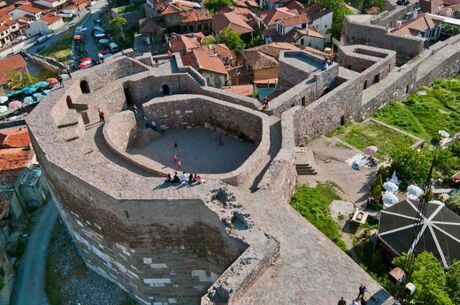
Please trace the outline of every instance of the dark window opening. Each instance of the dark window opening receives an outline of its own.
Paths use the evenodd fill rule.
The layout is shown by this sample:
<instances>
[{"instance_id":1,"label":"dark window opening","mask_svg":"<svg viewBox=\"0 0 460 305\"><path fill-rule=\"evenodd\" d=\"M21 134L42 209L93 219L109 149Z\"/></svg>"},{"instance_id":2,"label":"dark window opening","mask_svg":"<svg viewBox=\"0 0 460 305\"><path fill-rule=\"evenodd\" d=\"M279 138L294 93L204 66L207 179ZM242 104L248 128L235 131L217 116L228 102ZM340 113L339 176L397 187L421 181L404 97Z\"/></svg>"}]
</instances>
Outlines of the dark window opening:
<instances>
[{"instance_id":1,"label":"dark window opening","mask_svg":"<svg viewBox=\"0 0 460 305\"><path fill-rule=\"evenodd\" d=\"M410 87L408 84L406 87L406 94L408 94L410 89Z\"/></svg>"},{"instance_id":2,"label":"dark window opening","mask_svg":"<svg viewBox=\"0 0 460 305\"><path fill-rule=\"evenodd\" d=\"M167 86L166 84L162 86L162 91L163 95L168 95L170 94L170 90L168 84Z\"/></svg>"},{"instance_id":3,"label":"dark window opening","mask_svg":"<svg viewBox=\"0 0 460 305\"><path fill-rule=\"evenodd\" d=\"M125 214L127 218L129 218L129 214L128 211L125 210Z\"/></svg>"},{"instance_id":4,"label":"dark window opening","mask_svg":"<svg viewBox=\"0 0 460 305\"><path fill-rule=\"evenodd\" d=\"M341 126L345 125L345 116L341 116L340 123Z\"/></svg>"},{"instance_id":5,"label":"dark window opening","mask_svg":"<svg viewBox=\"0 0 460 305\"><path fill-rule=\"evenodd\" d=\"M132 97L131 95L129 86L124 86L123 88L126 100L127 105L131 106L133 103Z\"/></svg>"},{"instance_id":6,"label":"dark window opening","mask_svg":"<svg viewBox=\"0 0 460 305\"><path fill-rule=\"evenodd\" d=\"M84 80L80 82L81 93L86 94L90 93L90 89L87 81L85 80Z\"/></svg>"},{"instance_id":7,"label":"dark window opening","mask_svg":"<svg viewBox=\"0 0 460 305\"><path fill-rule=\"evenodd\" d=\"M366 89L367 87L367 79L364 83L363 89Z\"/></svg>"},{"instance_id":8,"label":"dark window opening","mask_svg":"<svg viewBox=\"0 0 460 305\"><path fill-rule=\"evenodd\" d=\"M302 106L306 106L306 98L304 97L303 96L301 100Z\"/></svg>"},{"instance_id":9,"label":"dark window opening","mask_svg":"<svg viewBox=\"0 0 460 305\"><path fill-rule=\"evenodd\" d=\"M378 74L374 76L374 83L378 83L379 82L379 78L380 78L379 74Z\"/></svg>"},{"instance_id":10,"label":"dark window opening","mask_svg":"<svg viewBox=\"0 0 460 305\"><path fill-rule=\"evenodd\" d=\"M389 64L388 67L388 72L391 72L391 64Z\"/></svg>"}]
</instances>

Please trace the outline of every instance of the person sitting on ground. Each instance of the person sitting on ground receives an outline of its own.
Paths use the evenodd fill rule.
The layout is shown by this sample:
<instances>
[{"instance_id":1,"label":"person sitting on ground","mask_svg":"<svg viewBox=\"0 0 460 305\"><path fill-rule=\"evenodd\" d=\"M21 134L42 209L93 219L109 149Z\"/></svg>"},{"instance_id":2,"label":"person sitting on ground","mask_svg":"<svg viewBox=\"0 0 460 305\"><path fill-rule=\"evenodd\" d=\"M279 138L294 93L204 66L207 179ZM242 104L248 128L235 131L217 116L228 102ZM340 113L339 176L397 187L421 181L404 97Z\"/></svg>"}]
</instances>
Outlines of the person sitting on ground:
<instances>
[{"instance_id":1,"label":"person sitting on ground","mask_svg":"<svg viewBox=\"0 0 460 305\"><path fill-rule=\"evenodd\" d=\"M165 183L171 183L172 182L172 178L170 173L168 173L167 178L165 181Z\"/></svg>"},{"instance_id":2,"label":"person sitting on ground","mask_svg":"<svg viewBox=\"0 0 460 305\"><path fill-rule=\"evenodd\" d=\"M337 305L347 305L346 302L342 296L340 300L339 300Z\"/></svg>"},{"instance_id":3,"label":"person sitting on ground","mask_svg":"<svg viewBox=\"0 0 460 305\"><path fill-rule=\"evenodd\" d=\"M195 174L194 177L194 181L198 184L202 184L206 182L205 180L201 178L198 174Z\"/></svg>"},{"instance_id":4,"label":"person sitting on ground","mask_svg":"<svg viewBox=\"0 0 460 305\"><path fill-rule=\"evenodd\" d=\"M180 183L180 179L178 175L177 176L177 172L176 171L173 177L172 182L173 183L175 184Z\"/></svg>"},{"instance_id":5,"label":"person sitting on ground","mask_svg":"<svg viewBox=\"0 0 460 305\"><path fill-rule=\"evenodd\" d=\"M186 184L188 180L188 179L185 172L184 171L180 177L179 176L180 180L180 184L183 185L181 184Z\"/></svg>"},{"instance_id":6,"label":"person sitting on ground","mask_svg":"<svg viewBox=\"0 0 460 305\"><path fill-rule=\"evenodd\" d=\"M191 173L189 176L188 184L190 185L193 184L194 180L194 175Z\"/></svg>"}]
</instances>

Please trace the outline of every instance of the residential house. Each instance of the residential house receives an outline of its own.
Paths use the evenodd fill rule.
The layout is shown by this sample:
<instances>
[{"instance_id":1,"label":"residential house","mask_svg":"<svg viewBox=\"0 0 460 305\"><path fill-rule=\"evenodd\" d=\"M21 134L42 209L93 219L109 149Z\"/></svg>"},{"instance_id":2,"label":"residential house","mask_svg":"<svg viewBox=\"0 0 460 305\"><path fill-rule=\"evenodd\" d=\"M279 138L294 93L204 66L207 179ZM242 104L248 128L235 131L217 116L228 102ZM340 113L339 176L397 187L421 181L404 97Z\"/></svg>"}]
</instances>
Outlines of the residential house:
<instances>
[{"instance_id":1,"label":"residential house","mask_svg":"<svg viewBox=\"0 0 460 305\"><path fill-rule=\"evenodd\" d=\"M316 31L326 38L329 41L331 38L331 32L333 20L333 13L331 9L326 8L322 6L319 3L305 8L304 13L309 17L311 21L310 25L314 26Z\"/></svg>"},{"instance_id":2,"label":"residential house","mask_svg":"<svg viewBox=\"0 0 460 305\"><path fill-rule=\"evenodd\" d=\"M156 17L151 17L147 18L139 19L139 28L144 40L147 45L149 45L155 42L157 43L165 41L165 32L164 27L161 20Z\"/></svg>"},{"instance_id":3,"label":"residential house","mask_svg":"<svg viewBox=\"0 0 460 305\"><path fill-rule=\"evenodd\" d=\"M163 16L165 25L168 32L184 33L191 32L199 32L210 33L211 27L212 17L207 9L202 8L200 4L193 2L181 0L177 0L168 3L162 11L161 14Z\"/></svg>"},{"instance_id":4,"label":"residential house","mask_svg":"<svg viewBox=\"0 0 460 305\"><path fill-rule=\"evenodd\" d=\"M8 26L10 34L10 40L15 40L13 39L20 35L21 35L22 31L18 22L7 15L0 17L0 25L4 25Z\"/></svg>"},{"instance_id":5,"label":"residential house","mask_svg":"<svg viewBox=\"0 0 460 305\"><path fill-rule=\"evenodd\" d=\"M280 52L284 50L299 50L299 48L289 43L279 43L275 42L244 50L242 52L244 59L244 67L251 73L253 84L260 86L266 86L275 85L278 80L278 60Z\"/></svg>"},{"instance_id":6,"label":"residential house","mask_svg":"<svg viewBox=\"0 0 460 305\"><path fill-rule=\"evenodd\" d=\"M421 38L428 42L433 41L439 39L442 29L442 21L434 16L422 13L415 18L406 22L402 23L399 27L390 32L395 35L402 36L416 37Z\"/></svg>"},{"instance_id":7,"label":"residential house","mask_svg":"<svg viewBox=\"0 0 460 305\"><path fill-rule=\"evenodd\" d=\"M90 1L88 0L73 0L72 3L79 11L87 7Z\"/></svg>"},{"instance_id":8,"label":"residential house","mask_svg":"<svg viewBox=\"0 0 460 305\"><path fill-rule=\"evenodd\" d=\"M67 0L35 0L34 3L52 10L52 11L56 11L62 9L67 2Z\"/></svg>"},{"instance_id":9,"label":"residential house","mask_svg":"<svg viewBox=\"0 0 460 305\"><path fill-rule=\"evenodd\" d=\"M31 23L29 27L25 32L27 36L42 35L43 35L56 31L64 26L64 23L62 17L54 15L44 15L40 20L36 20Z\"/></svg>"},{"instance_id":10,"label":"residential house","mask_svg":"<svg viewBox=\"0 0 460 305\"><path fill-rule=\"evenodd\" d=\"M0 24L0 48L2 48L3 47L11 42L10 31L8 26L6 25Z\"/></svg>"},{"instance_id":11,"label":"residential house","mask_svg":"<svg viewBox=\"0 0 460 305\"><path fill-rule=\"evenodd\" d=\"M421 11L427 13L435 14L443 16L455 18L460 19L460 0L419 0Z\"/></svg>"},{"instance_id":12,"label":"residential house","mask_svg":"<svg viewBox=\"0 0 460 305\"><path fill-rule=\"evenodd\" d=\"M7 14L13 19L16 20L24 16L26 16L30 17L35 20L39 20L42 16L42 11L44 10L32 4L23 4L16 8Z\"/></svg>"},{"instance_id":13,"label":"residential house","mask_svg":"<svg viewBox=\"0 0 460 305\"><path fill-rule=\"evenodd\" d=\"M282 7L284 7L289 0L260 0L260 7L264 8L262 9L266 9L270 10Z\"/></svg>"},{"instance_id":14,"label":"residential house","mask_svg":"<svg viewBox=\"0 0 460 305\"><path fill-rule=\"evenodd\" d=\"M234 12L229 12L227 13L219 14L213 17L212 21L212 25L213 31L218 38L221 31L225 28L229 28L241 35L241 38L245 41L249 41L252 37L252 35L255 30L250 26L242 16Z\"/></svg>"},{"instance_id":15,"label":"residential house","mask_svg":"<svg viewBox=\"0 0 460 305\"><path fill-rule=\"evenodd\" d=\"M229 84L230 79L224 64L221 60L217 55L210 55L203 49L199 48L193 50L190 52L181 54L182 61L184 65L192 66L207 80L207 84L214 87L219 88Z\"/></svg>"},{"instance_id":16,"label":"residential house","mask_svg":"<svg viewBox=\"0 0 460 305\"><path fill-rule=\"evenodd\" d=\"M285 7L280 7L282 8L277 8L272 10L268 10L262 11L257 14L257 23L260 29L264 30L269 29L275 29L277 20L287 18L285 17L297 16L298 12L295 10L290 10L289 8Z\"/></svg>"},{"instance_id":17,"label":"residential house","mask_svg":"<svg viewBox=\"0 0 460 305\"><path fill-rule=\"evenodd\" d=\"M15 55L1 59L0 60L0 85L5 91L7 88L8 74L11 72L16 71L22 73L28 72L27 71L27 64L26 62L21 55L17 54L19 55Z\"/></svg>"},{"instance_id":18,"label":"residential house","mask_svg":"<svg viewBox=\"0 0 460 305\"><path fill-rule=\"evenodd\" d=\"M0 9L0 17L7 15L12 11L15 9L15 5L11 4L13 5L6 6Z\"/></svg>"},{"instance_id":19,"label":"residential house","mask_svg":"<svg viewBox=\"0 0 460 305\"><path fill-rule=\"evenodd\" d=\"M201 41L205 36L203 33L199 32L197 33L191 33L179 35L180 34L172 34L169 42L170 46L170 50L174 53L178 52L181 53L186 53L198 48L201 47Z\"/></svg>"}]
</instances>

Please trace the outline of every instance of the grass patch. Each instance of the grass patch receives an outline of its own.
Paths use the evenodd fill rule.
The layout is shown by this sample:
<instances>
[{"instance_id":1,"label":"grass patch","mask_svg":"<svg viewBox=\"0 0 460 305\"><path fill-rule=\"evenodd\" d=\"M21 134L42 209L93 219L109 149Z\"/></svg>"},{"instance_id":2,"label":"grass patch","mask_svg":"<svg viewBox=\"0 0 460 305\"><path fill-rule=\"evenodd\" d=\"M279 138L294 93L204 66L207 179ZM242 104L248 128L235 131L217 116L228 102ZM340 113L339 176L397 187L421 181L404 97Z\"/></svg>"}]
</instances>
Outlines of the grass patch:
<instances>
[{"instance_id":1,"label":"grass patch","mask_svg":"<svg viewBox=\"0 0 460 305\"><path fill-rule=\"evenodd\" d=\"M63 33L60 37L41 52L45 56L52 57L61 62L65 64L69 64L71 60L72 52L72 42L74 31L73 27Z\"/></svg>"},{"instance_id":2,"label":"grass patch","mask_svg":"<svg viewBox=\"0 0 460 305\"><path fill-rule=\"evenodd\" d=\"M329 210L329 206L332 201L341 199L337 192L337 186L332 182L323 183L319 183L315 188L305 185L300 186L296 191L290 204L304 217L309 221L338 246L345 251L346 249L345 245L340 235L340 226L331 218Z\"/></svg>"},{"instance_id":3,"label":"grass patch","mask_svg":"<svg viewBox=\"0 0 460 305\"><path fill-rule=\"evenodd\" d=\"M412 134L429 141L436 138L439 130L445 130L452 135L460 131L460 77L455 78L438 80L430 87L424 87L423 92L413 93L401 103L391 103L378 111L372 116L386 123L397 127Z\"/></svg>"},{"instance_id":4,"label":"grass patch","mask_svg":"<svg viewBox=\"0 0 460 305\"><path fill-rule=\"evenodd\" d=\"M374 155L378 158L386 158L394 148L404 146L409 146L414 143L414 139L406 135L401 134L401 133L378 124L372 123L368 123L364 124L359 124L348 125L345 131L341 133L338 137L345 142L361 150L371 145L379 147L379 151Z\"/></svg>"}]
</instances>

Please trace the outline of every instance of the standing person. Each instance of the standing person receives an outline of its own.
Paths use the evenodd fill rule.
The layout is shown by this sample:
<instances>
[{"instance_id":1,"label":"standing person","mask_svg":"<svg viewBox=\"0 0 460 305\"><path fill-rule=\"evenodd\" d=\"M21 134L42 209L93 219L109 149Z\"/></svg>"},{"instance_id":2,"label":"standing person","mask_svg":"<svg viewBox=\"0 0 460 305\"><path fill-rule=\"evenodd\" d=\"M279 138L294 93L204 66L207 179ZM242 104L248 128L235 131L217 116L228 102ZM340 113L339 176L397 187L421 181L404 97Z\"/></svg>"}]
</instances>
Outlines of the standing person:
<instances>
[{"instance_id":1,"label":"standing person","mask_svg":"<svg viewBox=\"0 0 460 305\"><path fill-rule=\"evenodd\" d=\"M181 160L178 160L177 163L178 170L180 171L182 168Z\"/></svg>"},{"instance_id":2,"label":"standing person","mask_svg":"<svg viewBox=\"0 0 460 305\"><path fill-rule=\"evenodd\" d=\"M69 78L71 79L72 78L71 73L69 66L66 67L66 72Z\"/></svg>"},{"instance_id":3,"label":"standing person","mask_svg":"<svg viewBox=\"0 0 460 305\"><path fill-rule=\"evenodd\" d=\"M194 177L192 173L189 175L188 185L189 183L189 185L193 184L194 180Z\"/></svg>"},{"instance_id":4,"label":"standing person","mask_svg":"<svg viewBox=\"0 0 460 305\"><path fill-rule=\"evenodd\" d=\"M359 293L357 299L357 300L361 298L364 298L365 293L367 290L367 289L365 285L361 284L359 288Z\"/></svg>"},{"instance_id":5,"label":"standing person","mask_svg":"<svg viewBox=\"0 0 460 305\"><path fill-rule=\"evenodd\" d=\"M339 300L337 305L346 305L346 302L342 296L340 300Z\"/></svg>"},{"instance_id":6,"label":"standing person","mask_svg":"<svg viewBox=\"0 0 460 305\"><path fill-rule=\"evenodd\" d=\"M178 148L178 144L176 140L174 143L174 148L177 149Z\"/></svg>"},{"instance_id":7,"label":"standing person","mask_svg":"<svg viewBox=\"0 0 460 305\"><path fill-rule=\"evenodd\" d=\"M174 163L177 163L178 159L176 153L175 155L174 153L173 158Z\"/></svg>"},{"instance_id":8,"label":"standing person","mask_svg":"<svg viewBox=\"0 0 460 305\"><path fill-rule=\"evenodd\" d=\"M63 80L62 76L60 74L59 76L58 74L57 79L59 83L61 88L64 87Z\"/></svg>"},{"instance_id":9,"label":"standing person","mask_svg":"<svg viewBox=\"0 0 460 305\"><path fill-rule=\"evenodd\" d=\"M103 111L102 112L101 108L97 108L99 109L97 110L99 115L99 122L105 122L105 115Z\"/></svg>"}]
</instances>

